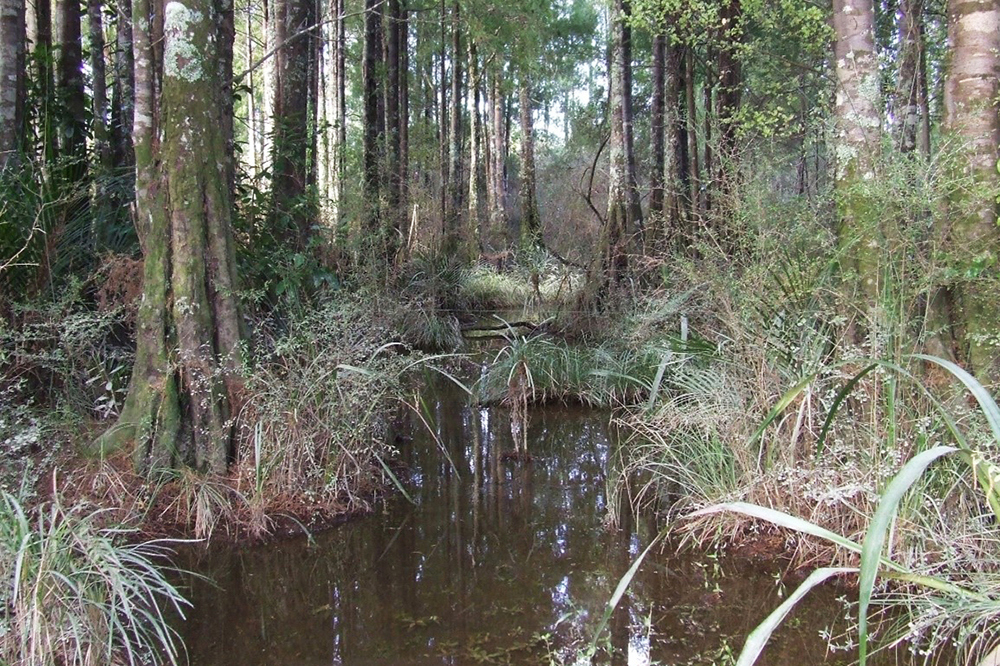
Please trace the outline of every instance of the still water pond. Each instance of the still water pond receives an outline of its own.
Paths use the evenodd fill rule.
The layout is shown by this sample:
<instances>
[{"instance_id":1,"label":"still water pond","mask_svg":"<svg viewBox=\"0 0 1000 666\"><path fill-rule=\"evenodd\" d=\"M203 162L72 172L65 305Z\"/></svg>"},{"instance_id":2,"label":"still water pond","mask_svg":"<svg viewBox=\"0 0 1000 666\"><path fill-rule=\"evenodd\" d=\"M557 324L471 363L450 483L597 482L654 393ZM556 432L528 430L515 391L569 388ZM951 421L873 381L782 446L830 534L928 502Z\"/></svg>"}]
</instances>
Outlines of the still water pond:
<instances>
[{"instance_id":1,"label":"still water pond","mask_svg":"<svg viewBox=\"0 0 1000 666\"><path fill-rule=\"evenodd\" d=\"M606 468L614 444L607 413L567 407L535 409L529 429L530 462L504 459L513 447L508 417L502 409L469 409L460 393L444 389L434 404L440 445L417 426L403 456L414 471L409 488L415 505L396 497L371 515L320 534L310 546L304 538L260 547L215 549L199 558L194 566L215 584L192 583L194 608L181 629L193 666L353 664L528 664L575 663L574 649L585 647L618 581L654 532L640 520L633 529L610 531L601 526L606 514ZM671 551L649 557L619 606L597 661L615 664L726 664L738 653L745 635L780 601L777 573L702 554L677 555ZM833 591L819 591L774 640L759 664L784 665L847 663L842 654L830 656L819 632L844 612Z\"/></svg>"}]
</instances>

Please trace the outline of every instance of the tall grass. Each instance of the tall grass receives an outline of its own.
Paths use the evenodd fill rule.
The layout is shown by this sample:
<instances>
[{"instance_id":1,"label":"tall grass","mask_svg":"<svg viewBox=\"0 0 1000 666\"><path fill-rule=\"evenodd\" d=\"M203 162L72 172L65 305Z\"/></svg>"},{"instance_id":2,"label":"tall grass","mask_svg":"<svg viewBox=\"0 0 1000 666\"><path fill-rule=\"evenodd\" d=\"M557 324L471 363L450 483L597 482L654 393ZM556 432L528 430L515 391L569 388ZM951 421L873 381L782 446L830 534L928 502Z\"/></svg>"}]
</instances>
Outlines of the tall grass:
<instances>
[{"instance_id":1,"label":"tall grass","mask_svg":"<svg viewBox=\"0 0 1000 666\"><path fill-rule=\"evenodd\" d=\"M29 513L14 496L4 493L0 499L0 569L3 573L2 599L6 612L0 619L0 662L25 666L94 666L106 664L144 664L152 661L176 665L182 662L178 638L167 616L172 613L182 615L187 602L166 576L164 558L170 554L169 541L127 542L136 535L125 529L101 525L106 513L81 506L66 509L56 499L42 504Z\"/></svg>"},{"instance_id":2,"label":"tall grass","mask_svg":"<svg viewBox=\"0 0 1000 666\"><path fill-rule=\"evenodd\" d=\"M858 567L819 569L749 636L737 666L749 666L754 663L774 629L808 591L833 575L855 574L858 579L857 629L860 665L866 665L869 652L869 611L876 593L876 578L883 577L895 583L893 605L906 609L911 620L897 638L919 644L929 658L944 648L956 648L966 663L977 663L1000 646L1000 597L996 593L1000 572L1000 503L997 498L1000 469L973 446L943 405L937 403L941 417L948 425L956 446L936 446L915 454L884 487L860 544L849 536L834 533L810 522L773 509L740 502L717 504L695 512L691 517L702 517L721 512L733 512L760 519L831 542L860 556ZM913 528L897 518L905 494L916 487L920 498L910 512L911 521L930 503L935 484L920 484L934 461L951 454L961 457L968 469L949 490L951 494L966 492L974 498L971 518L981 528L976 558L947 558L929 565L928 552L915 553L903 546ZM920 354L914 358L944 368L962 383L975 399L993 437L983 445L995 455L1000 446L1000 409L988 391L963 369L946 360ZM953 535L947 530L920 544L925 548L946 552ZM907 561L899 561L892 555L897 550ZM764 422L774 419L777 407ZM847 382L848 391L858 383ZM910 377L901 367L894 370Z\"/></svg>"}]
</instances>

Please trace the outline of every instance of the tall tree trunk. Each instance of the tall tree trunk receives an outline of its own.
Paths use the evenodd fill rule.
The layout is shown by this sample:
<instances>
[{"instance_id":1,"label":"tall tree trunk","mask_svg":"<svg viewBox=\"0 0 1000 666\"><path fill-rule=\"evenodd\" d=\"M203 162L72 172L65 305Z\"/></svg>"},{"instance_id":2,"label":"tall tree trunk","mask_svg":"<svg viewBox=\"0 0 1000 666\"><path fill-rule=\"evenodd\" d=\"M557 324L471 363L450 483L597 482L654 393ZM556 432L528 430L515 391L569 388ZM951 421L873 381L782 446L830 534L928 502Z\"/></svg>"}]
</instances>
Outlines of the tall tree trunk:
<instances>
[{"instance_id":1,"label":"tall tree trunk","mask_svg":"<svg viewBox=\"0 0 1000 666\"><path fill-rule=\"evenodd\" d=\"M685 116L683 109L684 78L683 73L683 46L677 44L668 46L665 64L666 73L664 123L667 134L665 167L663 180L667 188L665 195L665 204L667 211L667 237L672 239L682 227L683 221L687 214L686 203L690 189L688 182L687 138Z\"/></svg>"},{"instance_id":2,"label":"tall tree trunk","mask_svg":"<svg viewBox=\"0 0 1000 666\"><path fill-rule=\"evenodd\" d=\"M0 0L0 80L3 84L0 88L0 172L25 149L25 59L26 37L25 7L24 0Z\"/></svg>"},{"instance_id":3,"label":"tall tree trunk","mask_svg":"<svg viewBox=\"0 0 1000 666\"><path fill-rule=\"evenodd\" d=\"M489 100L490 110L490 141L488 179L489 241L494 242L504 238L506 231L505 183L504 178L504 148L505 144L502 82L499 64L494 64L491 79Z\"/></svg>"},{"instance_id":4,"label":"tall tree trunk","mask_svg":"<svg viewBox=\"0 0 1000 666\"><path fill-rule=\"evenodd\" d=\"M386 44L387 61L386 66L387 79L386 94L386 141L387 145L385 162L386 176L385 180L388 184L387 201L388 208L385 221L388 240L388 259L393 262L399 247L405 212L400 210L401 194L401 117L400 108L401 86L401 43L402 21L400 0L389 0L388 29Z\"/></svg>"},{"instance_id":5,"label":"tall tree trunk","mask_svg":"<svg viewBox=\"0 0 1000 666\"><path fill-rule=\"evenodd\" d=\"M28 39L31 43L31 54L37 81L37 116L35 120L38 144L45 162L51 164L55 159L59 150L58 127L58 108L52 63L53 53L52 0L34 0L28 3L30 23ZM9 43L5 38L1 43L5 45Z\"/></svg>"},{"instance_id":6,"label":"tall tree trunk","mask_svg":"<svg viewBox=\"0 0 1000 666\"><path fill-rule=\"evenodd\" d=\"M622 0L620 9L621 15L622 46L621 77L623 82L622 95L622 129L624 142L626 173L626 192L627 214L625 231L627 247L634 253L639 254L642 249L643 215L638 185L634 142L633 119L634 118L632 92L633 86L632 59L632 40L630 0Z\"/></svg>"},{"instance_id":7,"label":"tall tree trunk","mask_svg":"<svg viewBox=\"0 0 1000 666\"><path fill-rule=\"evenodd\" d=\"M526 72L522 72L519 83L519 94L521 145L520 157L521 165L520 200L521 205L520 244L522 248L527 249L542 245L542 230L536 196L535 157L533 123L531 100L531 86L529 76Z\"/></svg>"},{"instance_id":8,"label":"tall tree trunk","mask_svg":"<svg viewBox=\"0 0 1000 666\"><path fill-rule=\"evenodd\" d=\"M610 21L612 40L609 73L609 105L610 126L607 212L601 239L601 257L602 265L601 286L597 293L601 294L624 278L628 267L627 240L628 217L628 176L626 155L627 147L624 121L626 88L625 38L623 0L613 0Z\"/></svg>"},{"instance_id":9,"label":"tall tree trunk","mask_svg":"<svg viewBox=\"0 0 1000 666\"><path fill-rule=\"evenodd\" d=\"M134 155L132 141L135 90L132 27L132 6L130 2L123 2L118 8L115 24L116 46L114 58L114 73L112 91L111 116L111 125L110 129L114 166L121 174L126 174L130 180L134 180ZM134 190L133 186L125 189Z\"/></svg>"},{"instance_id":10,"label":"tall tree trunk","mask_svg":"<svg viewBox=\"0 0 1000 666\"><path fill-rule=\"evenodd\" d=\"M923 25L923 8L924 0L900 0L898 14L898 30L900 42L900 58L898 79L894 95L894 107L897 119L896 145L901 152L908 153L918 149L918 144L924 144L923 127L928 123L926 101L926 72L922 71L925 65ZM928 155L925 151L921 150L922 155Z\"/></svg>"},{"instance_id":11,"label":"tall tree trunk","mask_svg":"<svg viewBox=\"0 0 1000 666\"><path fill-rule=\"evenodd\" d=\"M447 246L447 240L449 236L448 223L448 194L450 158L448 140L448 115L447 96L448 88L446 76L447 46L446 30L447 20L446 0L440 0L440 10L439 79L438 83L439 89L438 124L440 184L439 201L441 221L441 235Z\"/></svg>"},{"instance_id":12,"label":"tall tree trunk","mask_svg":"<svg viewBox=\"0 0 1000 666\"><path fill-rule=\"evenodd\" d=\"M271 0L271 24L275 48L272 86L273 96L272 191L272 223L276 231L295 249L300 251L306 247L314 220L313 207L306 201L309 169L308 161L310 134L307 130L311 98L310 89L310 72L315 66L315 53L308 31L315 23L314 0Z\"/></svg>"},{"instance_id":13,"label":"tall tree trunk","mask_svg":"<svg viewBox=\"0 0 1000 666\"><path fill-rule=\"evenodd\" d=\"M485 172L483 138L483 126L480 108L481 82L481 74L476 44L470 38L469 43L469 70L470 74L469 87L471 95L470 163L470 169L468 204L468 214L471 236L475 241L478 250L482 253L483 198L485 194Z\"/></svg>"},{"instance_id":14,"label":"tall tree trunk","mask_svg":"<svg viewBox=\"0 0 1000 666\"><path fill-rule=\"evenodd\" d=\"M405 229L408 208L410 175L409 156L410 99L409 88L409 71L410 66L409 51L409 11L406 0L400 0L400 21L399 46L400 60L399 101L400 124L399 151L399 165L400 195L399 204L401 211L401 220L404 224L400 229Z\"/></svg>"},{"instance_id":15,"label":"tall tree trunk","mask_svg":"<svg viewBox=\"0 0 1000 666\"><path fill-rule=\"evenodd\" d=\"M697 131L697 119L694 75L695 71L693 47L689 44L685 50L685 74L684 79L685 85L686 121L686 127L688 143L688 179L690 191L690 209L693 216L702 212L701 193L702 184Z\"/></svg>"},{"instance_id":16,"label":"tall tree trunk","mask_svg":"<svg viewBox=\"0 0 1000 666\"><path fill-rule=\"evenodd\" d=\"M649 205L650 217L657 228L653 235L660 236L660 227L664 225L665 190L664 186L666 157L665 144L666 137L664 123L666 104L665 92L666 80L666 60L667 36L659 29L653 38L652 49L652 88L651 113L652 155L652 168L650 178L650 201Z\"/></svg>"},{"instance_id":17,"label":"tall tree trunk","mask_svg":"<svg viewBox=\"0 0 1000 666\"><path fill-rule=\"evenodd\" d=\"M449 165L449 200L446 209L448 217L446 228L447 239L445 245L446 251L450 253L459 251L463 254L469 254L469 240L464 233L462 197L463 182L462 165L462 104L463 100L462 83L462 67L463 53L461 45L460 7L457 1L453 4L451 19L452 52L451 91L450 99L448 143Z\"/></svg>"},{"instance_id":18,"label":"tall tree trunk","mask_svg":"<svg viewBox=\"0 0 1000 666\"><path fill-rule=\"evenodd\" d=\"M1000 233L997 229L997 194L1000 190L1000 178L997 171L1000 141L1000 121L996 107L1000 86L1000 4L994 0L948 0L951 54L945 76L944 133L960 151L960 174L972 182L954 190L947 203L949 228L939 229L947 238L957 265L953 272L968 278L953 287L948 295L950 319L960 346L960 355L977 375L995 380L997 371L997 341L1000 307L994 274L1000 252Z\"/></svg>"},{"instance_id":19,"label":"tall tree trunk","mask_svg":"<svg viewBox=\"0 0 1000 666\"><path fill-rule=\"evenodd\" d=\"M104 175L109 173L113 165L108 129L108 106L104 30L102 12L103 0L88 0L88 9L90 52L92 103L93 120L92 125L94 142L99 164Z\"/></svg>"},{"instance_id":20,"label":"tall tree trunk","mask_svg":"<svg viewBox=\"0 0 1000 666\"><path fill-rule=\"evenodd\" d=\"M860 184L874 177L874 159L879 150L881 120L878 64L875 49L873 0L834 0L835 62L837 82L835 111L836 131L835 144L836 176L835 182L840 220L839 240L847 265L859 276L861 291L870 309L876 302L878 286L877 275L879 236L878 225L867 210L869 205Z\"/></svg>"},{"instance_id":21,"label":"tall tree trunk","mask_svg":"<svg viewBox=\"0 0 1000 666\"><path fill-rule=\"evenodd\" d=\"M366 233L372 238L376 237L380 230L381 213L379 201L380 193L380 162L379 139L380 133L378 107L380 93L378 70L381 53L380 36L381 15L379 8L381 4L380 0L365 0L365 36L363 70L364 86L363 164L363 195L365 211L364 216Z\"/></svg>"},{"instance_id":22,"label":"tall tree trunk","mask_svg":"<svg viewBox=\"0 0 1000 666\"><path fill-rule=\"evenodd\" d=\"M86 144L87 130L86 93L84 85L81 28L81 8L78 0L59 0L58 6L59 14L59 37L58 88L63 110L60 126L60 152L68 160L65 175L71 182L81 180L86 172Z\"/></svg>"},{"instance_id":23,"label":"tall tree trunk","mask_svg":"<svg viewBox=\"0 0 1000 666\"><path fill-rule=\"evenodd\" d=\"M719 149L717 174L716 178L719 192L725 206L731 186L731 178L728 173L728 166L735 161L736 135L737 128L735 122L741 102L742 82L742 68L737 49L743 40L743 27L742 0L725 0L722 7L720 45L718 54L719 82L717 97L719 132Z\"/></svg>"},{"instance_id":24,"label":"tall tree trunk","mask_svg":"<svg viewBox=\"0 0 1000 666\"><path fill-rule=\"evenodd\" d=\"M223 84L232 74L221 70L232 40L225 9L208 0L169 1L136 0L133 6L136 76L135 146L137 175L137 217L145 257L143 293L138 320L136 359L128 396L119 423L103 436L102 446L134 441L136 466L144 472L188 463L200 471L224 472L233 453L232 420L240 390L236 371L240 342L243 337L236 297L237 287L231 229L232 202L227 176L231 159L228 155L231 107L223 97ZM157 95L157 79L162 75L162 88Z\"/></svg>"}]
</instances>

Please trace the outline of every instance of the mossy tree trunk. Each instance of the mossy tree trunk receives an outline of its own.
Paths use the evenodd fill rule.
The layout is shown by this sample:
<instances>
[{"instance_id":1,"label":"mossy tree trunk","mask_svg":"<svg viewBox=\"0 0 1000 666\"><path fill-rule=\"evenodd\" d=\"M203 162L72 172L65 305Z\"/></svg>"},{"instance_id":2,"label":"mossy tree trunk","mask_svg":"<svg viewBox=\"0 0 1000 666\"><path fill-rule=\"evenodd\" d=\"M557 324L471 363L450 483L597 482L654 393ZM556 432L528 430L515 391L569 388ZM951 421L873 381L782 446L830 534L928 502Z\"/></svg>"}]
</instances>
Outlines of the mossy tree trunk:
<instances>
[{"instance_id":1,"label":"mossy tree trunk","mask_svg":"<svg viewBox=\"0 0 1000 666\"><path fill-rule=\"evenodd\" d=\"M613 35L609 72L610 88L610 125L607 214L601 236L601 273L597 294L604 294L608 287L618 283L625 275L628 265L628 258L626 245L629 215L628 204L628 178L624 116L626 109L625 101L627 78L625 74L625 17L621 0L616 0L612 4L610 23Z\"/></svg>"},{"instance_id":2,"label":"mossy tree trunk","mask_svg":"<svg viewBox=\"0 0 1000 666\"><path fill-rule=\"evenodd\" d=\"M520 244L523 250L543 246L542 229L536 194L536 176L533 119L531 104L531 87L529 75L526 71L521 73L519 84L519 115L521 130L520 159L521 163L520 184L521 217L520 226Z\"/></svg>"},{"instance_id":3,"label":"mossy tree trunk","mask_svg":"<svg viewBox=\"0 0 1000 666\"><path fill-rule=\"evenodd\" d=\"M938 230L949 251L951 273L960 279L935 300L945 303L943 315L950 319L951 331L958 346L958 354L977 375L989 378L997 371L996 351L1000 343L1000 299L997 295L997 274L1000 257L1000 235L997 228L997 194L1000 190L1000 178L997 171L1000 120L996 106L1000 89L1000 4L995 0L950 0L948 4L950 56L945 77L945 99L944 135L959 151L955 174L958 185L947 199L947 226Z\"/></svg>"},{"instance_id":4,"label":"mossy tree trunk","mask_svg":"<svg viewBox=\"0 0 1000 666\"><path fill-rule=\"evenodd\" d=\"M1 0L0 5L0 80L3 84L0 88L0 171L24 149L25 127L25 55L26 41L25 8L24 0Z\"/></svg>"},{"instance_id":5,"label":"mossy tree trunk","mask_svg":"<svg viewBox=\"0 0 1000 666\"><path fill-rule=\"evenodd\" d=\"M276 47L272 72L274 138L272 146L272 215L275 228L294 250L302 251L308 243L316 216L315 208L307 189L310 165L308 160L311 134L308 130L310 109L315 107L316 101L310 93L310 72L315 70L317 53L309 36L316 23L314 0L277 0L271 3L273 14L270 21L273 31L273 42Z\"/></svg>"},{"instance_id":6,"label":"mossy tree trunk","mask_svg":"<svg viewBox=\"0 0 1000 666\"><path fill-rule=\"evenodd\" d=\"M840 225L838 233L846 273L857 277L866 311L873 311L879 291L878 256L880 241L877 219L873 219L870 202L864 192L864 183L875 178L875 159L881 144L880 84L874 32L874 11L872 0L835 0L833 8L834 44L836 80L835 119L835 183Z\"/></svg>"},{"instance_id":7,"label":"mossy tree trunk","mask_svg":"<svg viewBox=\"0 0 1000 666\"><path fill-rule=\"evenodd\" d=\"M224 116L232 111L220 84L227 79L226 41L233 39L225 8L211 0L133 1L136 99L133 133L137 169L136 215L144 253L144 291L138 319L136 360L127 400L118 424L104 435L103 446L134 442L136 467L144 472L187 464L207 472L224 473L232 454L233 419L239 394L238 355L243 334L236 296L235 262L229 221L232 213L229 154L231 123Z\"/></svg>"}]
</instances>

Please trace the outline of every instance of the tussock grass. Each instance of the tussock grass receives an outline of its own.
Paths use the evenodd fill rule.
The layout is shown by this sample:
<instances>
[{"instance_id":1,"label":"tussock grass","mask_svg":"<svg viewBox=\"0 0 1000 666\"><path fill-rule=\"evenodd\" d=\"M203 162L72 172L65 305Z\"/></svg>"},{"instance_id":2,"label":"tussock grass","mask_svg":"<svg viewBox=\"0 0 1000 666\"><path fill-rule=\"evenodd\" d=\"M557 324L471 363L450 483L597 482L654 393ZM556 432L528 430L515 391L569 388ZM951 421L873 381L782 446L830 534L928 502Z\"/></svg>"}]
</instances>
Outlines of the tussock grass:
<instances>
[{"instance_id":1,"label":"tussock grass","mask_svg":"<svg viewBox=\"0 0 1000 666\"><path fill-rule=\"evenodd\" d=\"M168 621L168 613L182 614L187 602L164 574L171 568L163 559L170 554L170 541L127 542L131 531L103 524L108 513L79 505L65 509L57 499L38 505L30 514L12 494L0 495L0 569L3 573L2 599L6 612L0 619L0 662L30 666L93 666L108 664L183 663L176 634Z\"/></svg>"},{"instance_id":2,"label":"tussock grass","mask_svg":"<svg viewBox=\"0 0 1000 666\"><path fill-rule=\"evenodd\" d=\"M671 354L668 348L624 349L575 347L561 341L539 336L529 337L512 337L494 358L485 375L477 385L478 399L484 403L497 403L509 400L512 394L524 394L529 403L560 401L580 402L587 405L608 407L638 402L649 395L662 360Z\"/></svg>"}]
</instances>

